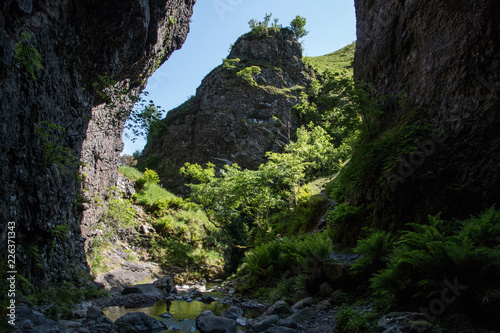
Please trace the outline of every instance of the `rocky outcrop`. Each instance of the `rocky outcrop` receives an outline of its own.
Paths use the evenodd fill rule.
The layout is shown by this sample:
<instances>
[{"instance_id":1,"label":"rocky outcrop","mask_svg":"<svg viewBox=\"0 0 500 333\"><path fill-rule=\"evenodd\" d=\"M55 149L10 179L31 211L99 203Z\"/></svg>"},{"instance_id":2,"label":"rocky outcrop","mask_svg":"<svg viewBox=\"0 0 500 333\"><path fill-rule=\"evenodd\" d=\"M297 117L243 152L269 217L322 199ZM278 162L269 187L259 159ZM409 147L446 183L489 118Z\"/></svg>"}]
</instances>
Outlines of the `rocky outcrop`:
<instances>
[{"instance_id":1,"label":"rocky outcrop","mask_svg":"<svg viewBox=\"0 0 500 333\"><path fill-rule=\"evenodd\" d=\"M86 276L87 268L84 250L85 239L93 236L92 224L99 217L99 211L91 202L116 183L118 158L123 145L121 139L124 121L128 115L133 99L143 88L147 78L176 49L180 48L187 34L194 0L182 0L68 1L64 0L42 1L4 0L0 5L0 121L2 134L0 138L0 208L1 248L6 250L8 220L14 222L17 251L15 269L36 285L72 279L82 271Z\"/></svg>"},{"instance_id":2,"label":"rocky outcrop","mask_svg":"<svg viewBox=\"0 0 500 333\"><path fill-rule=\"evenodd\" d=\"M258 38L249 33L244 35L237 40L223 65L216 68L204 78L194 97L179 107L169 112L163 122L165 126L158 135L150 135L142 157L143 165L158 171L165 186L175 190L183 182L178 173L179 168L186 162L203 164L210 162L218 166L230 163L236 163L245 168L255 168L265 161L265 152L279 149L278 139L285 141L288 132L292 133L299 124L299 118L292 110L293 106L298 103L300 94L310 83L310 72L303 64L301 47L289 29L282 29L278 32L271 31L268 38Z\"/></svg>"},{"instance_id":3,"label":"rocky outcrop","mask_svg":"<svg viewBox=\"0 0 500 333\"><path fill-rule=\"evenodd\" d=\"M500 125L500 101L499 97L500 73L500 4L493 0L467 1L396 1L382 0L368 1L356 0L357 37L354 72L356 78L372 83L377 96L405 96L401 99L385 100L382 119L384 129L397 128L407 124L431 124L438 135L422 138L420 147L413 152L401 157L399 165L383 186L373 184L359 193L358 203L377 202L376 213L378 219L399 222L442 211L444 216L464 216L475 213L497 201L500 196L500 137L497 130Z\"/></svg>"}]
</instances>

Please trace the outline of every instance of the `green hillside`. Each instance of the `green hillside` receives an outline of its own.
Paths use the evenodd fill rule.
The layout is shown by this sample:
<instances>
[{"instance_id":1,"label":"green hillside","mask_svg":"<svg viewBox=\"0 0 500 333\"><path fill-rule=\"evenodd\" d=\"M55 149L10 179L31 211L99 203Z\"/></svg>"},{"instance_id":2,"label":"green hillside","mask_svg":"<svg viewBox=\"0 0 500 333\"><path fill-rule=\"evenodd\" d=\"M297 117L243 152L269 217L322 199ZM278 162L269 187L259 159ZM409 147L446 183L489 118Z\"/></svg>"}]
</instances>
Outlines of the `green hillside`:
<instances>
[{"instance_id":1,"label":"green hillside","mask_svg":"<svg viewBox=\"0 0 500 333\"><path fill-rule=\"evenodd\" d=\"M304 61L312 65L315 69L321 73L327 70L333 73L336 72L341 72L345 71L352 74L352 62L354 58L355 46L355 42L342 48L332 53L326 55L314 57L304 57Z\"/></svg>"}]
</instances>

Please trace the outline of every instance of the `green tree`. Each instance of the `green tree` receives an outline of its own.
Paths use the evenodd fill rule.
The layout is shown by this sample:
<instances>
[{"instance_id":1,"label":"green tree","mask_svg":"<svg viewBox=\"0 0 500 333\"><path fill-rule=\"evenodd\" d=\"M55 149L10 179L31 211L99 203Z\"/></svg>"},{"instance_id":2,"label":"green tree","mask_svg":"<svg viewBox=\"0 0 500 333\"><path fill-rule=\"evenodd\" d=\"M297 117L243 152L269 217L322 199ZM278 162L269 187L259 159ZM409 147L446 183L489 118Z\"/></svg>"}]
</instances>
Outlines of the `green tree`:
<instances>
[{"instance_id":1,"label":"green tree","mask_svg":"<svg viewBox=\"0 0 500 333\"><path fill-rule=\"evenodd\" d=\"M306 19L305 18L298 15L291 21L290 25L290 29L294 34L297 39L299 39L305 36L309 33L305 28L306 23Z\"/></svg>"},{"instance_id":2,"label":"green tree","mask_svg":"<svg viewBox=\"0 0 500 333\"><path fill-rule=\"evenodd\" d=\"M138 137L142 136L147 137L150 133L155 134L159 132L162 127L165 127L165 125L161 120L163 110L160 109L161 107L154 104L152 100L145 106L144 103L140 103L138 108L133 109L125 126L125 129L129 131L126 135L134 142Z\"/></svg>"}]
</instances>

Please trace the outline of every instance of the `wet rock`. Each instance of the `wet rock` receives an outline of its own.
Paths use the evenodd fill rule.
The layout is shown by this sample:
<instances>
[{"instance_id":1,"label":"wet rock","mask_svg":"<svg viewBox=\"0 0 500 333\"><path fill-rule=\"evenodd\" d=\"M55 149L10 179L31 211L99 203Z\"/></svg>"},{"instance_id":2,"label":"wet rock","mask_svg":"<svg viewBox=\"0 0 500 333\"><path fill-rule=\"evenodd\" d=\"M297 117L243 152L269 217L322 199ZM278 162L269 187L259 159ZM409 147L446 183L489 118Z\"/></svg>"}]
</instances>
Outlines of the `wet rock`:
<instances>
[{"instance_id":1,"label":"wet rock","mask_svg":"<svg viewBox=\"0 0 500 333\"><path fill-rule=\"evenodd\" d=\"M315 311L311 308L304 308L298 312L288 317L287 320L295 321L298 325L299 324L303 322L311 320L315 315Z\"/></svg>"},{"instance_id":2,"label":"wet rock","mask_svg":"<svg viewBox=\"0 0 500 333\"><path fill-rule=\"evenodd\" d=\"M98 323L111 323L111 320L104 315L106 314L103 313L101 308L97 306L93 306L88 309L87 314L86 320L89 321L94 321Z\"/></svg>"},{"instance_id":3,"label":"wet rock","mask_svg":"<svg viewBox=\"0 0 500 333\"><path fill-rule=\"evenodd\" d=\"M401 312L393 312L386 315L379 320L378 323L379 330L384 333L422 333L431 332L431 324L427 321L425 316L423 313Z\"/></svg>"},{"instance_id":4,"label":"wet rock","mask_svg":"<svg viewBox=\"0 0 500 333\"><path fill-rule=\"evenodd\" d=\"M160 317L165 318L173 318L173 315L171 313L167 312L166 312L162 314L161 313Z\"/></svg>"},{"instance_id":5,"label":"wet rock","mask_svg":"<svg viewBox=\"0 0 500 333\"><path fill-rule=\"evenodd\" d=\"M298 325L297 322L292 319L288 319L282 319L278 321L277 325L279 326L286 327L294 329L297 328Z\"/></svg>"},{"instance_id":6,"label":"wet rock","mask_svg":"<svg viewBox=\"0 0 500 333\"><path fill-rule=\"evenodd\" d=\"M295 329L287 327L279 326L275 326L266 330L265 333L298 333L299 331Z\"/></svg>"},{"instance_id":7,"label":"wet rock","mask_svg":"<svg viewBox=\"0 0 500 333\"><path fill-rule=\"evenodd\" d=\"M271 307L266 310L264 314L265 316L274 315L278 315L279 318L282 319L286 318L292 314L293 314L293 311L291 307L284 301L278 301L271 306Z\"/></svg>"},{"instance_id":8,"label":"wet rock","mask_svg":"<svg viewBox=\"0 0 500 333\"><path fill-rule=\"evenodd\" d=\"M329 282L325 282L321 284L319 290L320 295L324 297L329 297L333 294L334 290L332 286Z\"/></svg>"},{"instance_id":9,"label":"wet rock","mask_svg":"<svg viewBox=\"0 0 500 333\"><path fill-rule=\"evenodd\" d=\"M307 290L303 289L300 289L296 291L292 299L292 303L295 304L301 300L303 299L311 296L309 292Z\"/></svg>"},{"instance_id":10,"label":"wet rock","mask_svg":"<svg viewBox=\"0 0 500 333\"><path fill-rule=\"evenodd\" d=\"M325 262L322 266L322 273L333 285L340 284L346 281L349 277L349 273L350 265L345 263L329 262Z\"/></svg>"},{"instance_id":11,"label":"wet rock","mask_svg":"<svg viewBox=\"0 0 500 333\"><path fill-rule=\"evenodd\" d=\"M307 297L298 302L292 306L292 309L296 311L300 310L306 307L311 306L314 302L313 298L311 297Z\"/></svg>"},{"instance_id":12,"label":"wet rock","mask_svg":"<svg viewBox=\"0 0 500 333\"><path fill-rule=\"evenodd\" d=\"M196 328L202 333L236 333L237 329L237 324L235 320L228 318L220 317L216 316L210 311L205 311L196 318Z\"/></svg>"},{"instance_id":13,"label":"wet rock","mask_svg":"<svg viewBox=\"0 0 500 333\"><path fill-rule=\"evenodd\" d=\"M119 318L115 321L115 325L122 327L133 327L137 332L142 333L147 333L154 332L158 330L164 329L167 327L163 323L141 312L137 312L133 313L129 313Z\"/></svg>"},{"instance_id":14,"label":"wet rock","mask_svg":"<svg viewBox=\"0 0 500 333\"><path fill-rule=\"evenodd\" d=\"M139 285L136 285L127 287L126 286L122 292L122 295L136 294L140 294L158 297L162 296L162 292L152 284L143 284Z\"/></svg>"},{"instance_id":15,"label":"wet rock","mask_svg":"<svg viewBox=\"0 0 500 333\"><path fill-rule=\"evenodd\" d=\"M215 301L215 300L212 296L208 295L203 295L201 298L201 302L208 304L209 304Z\"/></svg>"},{"instance_id":16,"label":"wet rock","mask_svg":"<svg viewBox=\"0 0 500 333\"><path fill-rule=\"evenodd\" d=\"M30 332L51 333L58 330L60 328L57 322L51 319L45 314L39 311L33 309L29 306L21 303L16 305L16 326L13 332L17 333L26 332Z\"/></svg>"},{"instance_id":17,"label":"wet rock","mask_svg":"<svg viewBox=\"0 0 500 333\"><path fill-rule=\"evenodd\" d=\"M239 317L241 318L237 318L236 321L239 326L245 327L247 326L249 322L247 318L243 317Z\"/></svg>"},{"instance_id":18,"label":"wet rock","mask_svg":"<svg viewBox=\"0 0 500 333\"><path fill-rule=\"evenodd\" d=\"M157 288L167 293L169 293L172 289L171 278L169 277L165 277L158 279L152 283Z\"/></svg>"},{"instance_id":19,"label":"wet rock","mask_svg":"<svg viewBox=\"0 0 500 333\"><path fill-rule=\"evenodd\" d=\"M237 306L231 306L230 308L226 310L222 313L222 317L233 319L235 320L243 316L244 311L239 307Z\"/></svg>"},{"instance_id":20,"label":"wet rock","mask_svg":"<svg viewBox=\"0 0 500 333\"><path fill-rule=\"evenodd\" d=\"M314 309L317 312L326 311L330 309L331 307L331 305L329 301L327 300L323 300L316 305Z\"/></svg>"},{"instance_id":21,"label":"wet rock","mask_svg":"<svg viewBox=\"0 0 500 333\"><path fill-rule=\"evenodd\" d=\"M333 292L333 293L331 296L331 300L333 304L339 305L345 302L349 295L342 290L340 289Z\"/></svg>"},{"instance_id":22,"label":"wet rock","mask_svg":"<svg viewBox=\"0 0 500 333\"><path fill-rule=\"evenodd\" d=\"M279 321L279 319L278 315L273 315L265 317L259 321L254 322L251 328L253 332L257 333L266 331L268 329L274 325Z\"/></svg>"}]
</instances>

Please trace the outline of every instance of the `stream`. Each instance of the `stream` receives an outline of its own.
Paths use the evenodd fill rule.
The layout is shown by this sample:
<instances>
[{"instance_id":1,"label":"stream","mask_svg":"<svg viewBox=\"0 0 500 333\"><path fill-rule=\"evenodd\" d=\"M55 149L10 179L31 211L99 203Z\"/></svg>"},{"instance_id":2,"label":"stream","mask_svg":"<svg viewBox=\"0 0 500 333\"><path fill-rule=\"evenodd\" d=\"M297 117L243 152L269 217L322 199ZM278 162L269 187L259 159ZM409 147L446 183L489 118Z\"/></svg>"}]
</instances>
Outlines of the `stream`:
<instances>
[{"instance_id":1,"label":"stream","mask_svg":"<svg viewBox=\"0 0 500 333\"><path fill-rule=\"evenodd\" d=\"M202 294L211 296L215 301L209 304L194 300L189 302L182 300L160 300L152 306L133 308L127 308L123 306L111 306L103 309L103 313L114 322L119 318L129 313L138 312L142 312L166 324L169 330L163 330L159 332L175 331L180 332L197 332L195 321L196 317L203 312L208 310L212 311L215 315L220 316L225 310L229 308L232 304L223 303L219 302L226 297L225 293L213 289L219 285L213 284L208 284L206 292L202 292ZM244 314L249 318L255 315L251 310ZM180 291L176 296L182 296L188 293L184 291ZM172 317L161 316L168 312Z\"/></svg>"}]
</instances>

